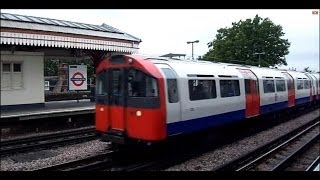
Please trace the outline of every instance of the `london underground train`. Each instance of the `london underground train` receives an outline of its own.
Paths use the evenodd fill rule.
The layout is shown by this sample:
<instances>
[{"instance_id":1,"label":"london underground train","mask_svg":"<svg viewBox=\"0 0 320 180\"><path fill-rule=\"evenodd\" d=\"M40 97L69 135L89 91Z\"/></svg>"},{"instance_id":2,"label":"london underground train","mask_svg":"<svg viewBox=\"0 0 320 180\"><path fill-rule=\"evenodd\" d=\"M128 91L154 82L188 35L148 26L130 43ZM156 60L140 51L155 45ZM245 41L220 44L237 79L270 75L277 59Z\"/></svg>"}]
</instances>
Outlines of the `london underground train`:
<instances>
[{"instance_id":1,"label":"london underground train","mask_svg":"<svg viewBox=\"0 0 320 180\"><path fill-rule=\"evenodd\" d=\"M320 86L319 74L316 74L257 67L201 61L191 61L175 59L147 57L135 55L116 55L103 60L96 69L97 76L96 83L95 127L102 140L112 142L116 144L125 144L130 141L153 143L163 141L173 136L192 133L244 120L249 118L298 106L319 103L320 99Z\"/></svg>"}]
</instances>

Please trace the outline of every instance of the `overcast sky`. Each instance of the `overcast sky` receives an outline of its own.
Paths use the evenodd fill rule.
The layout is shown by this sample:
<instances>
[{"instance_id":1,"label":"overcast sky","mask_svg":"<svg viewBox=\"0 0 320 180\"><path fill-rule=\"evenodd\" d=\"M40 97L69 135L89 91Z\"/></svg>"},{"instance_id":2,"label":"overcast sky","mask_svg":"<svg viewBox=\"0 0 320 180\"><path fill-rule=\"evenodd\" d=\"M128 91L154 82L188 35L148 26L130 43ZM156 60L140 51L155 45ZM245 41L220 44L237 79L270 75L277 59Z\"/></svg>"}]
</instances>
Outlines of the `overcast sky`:
<instances>
[{"instance_id":1,"label":"overcast sky","mask_svg":"<svg viewBox=\"0 0 320 180\"><path fill-rule=\"evenodd\" d=\"M199 43L194 44L194 56L196 57L204 54L209 50L207 44L214 39L218 29L226 27L231 27L231 23L249 18L253 19L256 14L263 18L270 18L275 24L283 26L284 38L288 39L291 44L289 49L290 53L286 57L288 66L281 68L286 68L293 67L300 71L309 66L311 70L319 71L319 8L318 15L314 15L312 9L298 10L224 10L217 9L205 10L160 10L156 9L150 10L112 10L108 9L102 10L50 10L20 10L2 9L0 12L43 17L72 21L99 25L105 23L137 37L141 39L139 54L160 55L171 53L177 53L186 54L191 57L191 45L185 42L190 41L199 40Z\"/></svg>"}]
</instances>

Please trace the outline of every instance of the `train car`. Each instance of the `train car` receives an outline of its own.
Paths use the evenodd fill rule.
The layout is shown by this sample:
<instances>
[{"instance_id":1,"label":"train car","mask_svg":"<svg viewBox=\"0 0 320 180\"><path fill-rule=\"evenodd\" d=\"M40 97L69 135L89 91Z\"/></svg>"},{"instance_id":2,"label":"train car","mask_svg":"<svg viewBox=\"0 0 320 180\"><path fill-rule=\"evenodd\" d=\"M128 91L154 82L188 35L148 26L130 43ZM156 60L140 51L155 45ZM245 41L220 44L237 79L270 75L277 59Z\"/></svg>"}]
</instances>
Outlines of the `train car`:
<instances>
[{"instance_id":1,"label":"train car","mask_svg":"<svg viewBox=\"0 0 320 180\"><path fill-rule=\"evenodd\" d=\"M311 96L311 101L316 104L319 99L319 74L309 73L305 73L305 74L310 80Z\"/></svg>"},{"instance_id":2,"label":"train car","mask_svg":"<svg viewBox=\"0 0 320 180\"><path fill-rule=\"evenodd\" d=\"M306 104L310 102L311 102L312 94L312 92L310 86L311 83L309 82L311 81L306 74L302 72L288 71L286 72L292 77L294 81L295 91L295 100L294 105L297 106Z\"/></svg>"},{"instance_id":3,"label":"train car","mask_svg":"<svg viewBox=\"0 0 320 180\"><path fill-rule=\"evenodd\" d=\"M96 117L95 126L103 141L110 141L117 144L125 144L130 141L151 143L164 141L170 137L197 132L211 128L229 124L259 115L277 111L301 104L311 102L310 79L304 73L283 71L273 69L252 67L202 61L192 61L154 57L146 57L134 55L117 55L106 59L101 62L96 71L97 75L96 84Z\"/></svg>"},{"instance_id":4,"label":"train car","mask_svg":"<svg viewBox=\"0 0 320 180\"><path fill-rule=\"evenodd\" d=\"M287 77L282 73L274 69L263 68L251 67L252 72L257 75L259 86L259 92L261 101L260 104L260 114L264 114L284 109L289 107L288 100L288 90L291 90L286 88L287 86Z\"/></svg>"},{"instance_id":5,"label":"train car","mask_svg":"<svg viewBox=\"0 0 320 180\"><path fill-rule=\"evenodd\" d=\"M315 77L316 81L316 100L317 104L320 104L320 74L318 73L313 73L312 75Z\"/></svg>"}]
</instances>

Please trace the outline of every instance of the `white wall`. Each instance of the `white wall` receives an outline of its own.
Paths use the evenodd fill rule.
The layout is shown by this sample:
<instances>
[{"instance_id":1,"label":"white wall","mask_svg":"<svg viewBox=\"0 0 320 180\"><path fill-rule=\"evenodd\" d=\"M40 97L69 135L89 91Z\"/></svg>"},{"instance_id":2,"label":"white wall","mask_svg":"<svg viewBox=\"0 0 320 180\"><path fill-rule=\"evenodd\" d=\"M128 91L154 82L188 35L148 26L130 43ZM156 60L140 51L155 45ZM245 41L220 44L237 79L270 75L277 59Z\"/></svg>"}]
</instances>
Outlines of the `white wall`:
<instances>
[{"instance_id":1,"label":"white wall","mask_svg":"<svg viewBox=\"0 0 320 180\"><path fill-rule=\"evenodd\" d=\"M40 52L25 52L17 51L13 52L5 51L1 51L1 62L22 62L22 70L23 86L21 89L1 90L1 106L6 105L32 104L35 103L44 103L45 99L44 98L44 54Z\"/></svg>"}]
</instances>

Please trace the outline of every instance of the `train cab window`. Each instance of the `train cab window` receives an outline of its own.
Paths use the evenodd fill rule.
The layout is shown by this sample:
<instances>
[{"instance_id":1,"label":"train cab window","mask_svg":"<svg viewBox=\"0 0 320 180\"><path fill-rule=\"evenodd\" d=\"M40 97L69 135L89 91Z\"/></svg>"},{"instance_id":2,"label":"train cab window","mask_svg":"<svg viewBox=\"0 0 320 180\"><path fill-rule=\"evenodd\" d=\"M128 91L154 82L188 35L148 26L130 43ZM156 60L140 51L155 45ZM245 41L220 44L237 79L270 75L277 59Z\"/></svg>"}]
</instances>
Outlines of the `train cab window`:
<instances>
[{"instance_id":1,"label":"train cab window","mask_svg":"<svg viewBox=\"0 0 320 180\"><path fill-rule=\"evenodd\" d=\"M303 87L304 85L303 80L297 80L297 88L298 90L305 89Z\"/></svg>"},{"instance_id":2,"label":"train cab window","mask_svg":"<svg viewBox=\"0 0 320 180\"><path fill-rule=\"evenodd\" d=\"M121 93L122 77L122 73L121 75L120 69L114 69L110 72L112 72L112 94L114 95L118 95L118 97Z\"/></svg>"},{"instance_id":3,"label":"train cab window","mask_svg":"<svg viewBox=\"0 0 320 180\"><path fill-rule=\"evenodd\" d=\"M276 80L276 88L277 92L279 92L286 91L285 80Z\"/></svg>"},{"instance_id":4,"label":"train cab window","mask_svg":"<svg viewBox=\"0 0 320 180\"><path fill-rule=\"evenodd\" d=\"M168 97L168 101L171 103L175 103L179 101L178 94L177 80L174 74L171 69L167 68L161 68L166 77L167 81L167 87Z\"/></svg>"},{"instance_id":5,"label":"train cab window","mask_svg":"<svg viewBox=\"0 0 320 180\"><path fill-rule=\"evenodd\" d=\"M221 97L225 97L240 96L240 93L239 80L220 80L220 85Z\"/></svg>"},{"instance_id":6,"label":"train cab window","mask_svg":"<svg viewBox=\"0 0 320 180\"><path fill-rule=\"evenodd\" d=\"M208 99L216 98L216 89L215 80L201 80L193 79L195 80L190 80L188 81L189 89L189 97L191 101L197 100Z\"/></svg>"},{"instance_id":7,"label":"train cab window","mask_svg":"<svg viewBox=\"0 0 320 180\"><path fill-rule=\"evenodd\" d=\"M108 93L107 78L106 74L108 74L104 71L102 72L97 75L96 82L96 94L99 95L107 95Z\"/></svg>"},{"instance_id":8,"label":"train cab window","mask_svg":"<svg viewBox=\"0 0 320 180\"><path fill-rule=\"evenodd\" d=\"M135 69L131 69L129 70L128 79L128 92L129 96L134 97L158 97L158 87L156 79L148 75L141 71Z\"/></svg>"},{"instance_id":9,"label":"train cab window","mask_svg":"<svg viewBox=\"0 0 320 180\"><path fill-rule=\"evenodd\" d=\"M304 89L310 89L310 84L309 80L304 80Z\"/></svg>"},{"instance_id":10,"label":"train cab window","mask_svg":"<svg viewBox=\"0 0 320 180\"><path fill-rule=\"evenodd\" d=\"M271 93L275 92L274 81L275 80L263 80L263 83L264 93Z\"/></svg>"}]
</instances>

